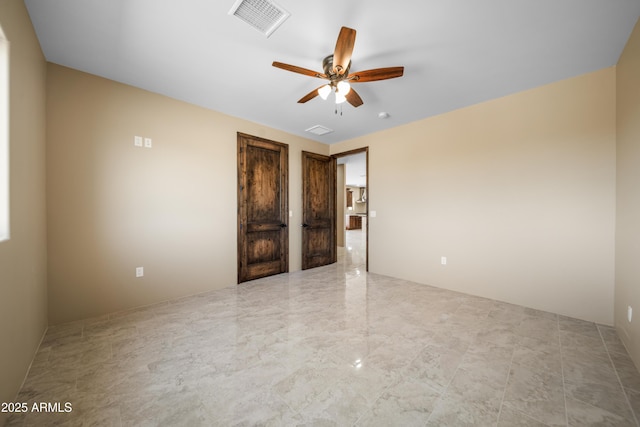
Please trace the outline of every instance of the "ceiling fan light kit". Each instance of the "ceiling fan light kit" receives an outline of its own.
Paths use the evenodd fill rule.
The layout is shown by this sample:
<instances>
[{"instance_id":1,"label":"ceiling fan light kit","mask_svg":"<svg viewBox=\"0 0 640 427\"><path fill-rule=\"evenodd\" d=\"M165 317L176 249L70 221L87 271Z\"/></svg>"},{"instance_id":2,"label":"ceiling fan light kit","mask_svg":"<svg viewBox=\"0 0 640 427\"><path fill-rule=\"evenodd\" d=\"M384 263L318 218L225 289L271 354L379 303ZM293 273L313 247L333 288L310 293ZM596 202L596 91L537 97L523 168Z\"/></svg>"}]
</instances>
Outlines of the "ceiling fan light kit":
<instances>
[{"instance_id":1,"label":"ceiling fan light kit","mask_svg":"<svg viewBox=\"0 0 640 427\"><path fill-rule=\"evenodd\" d=\"M334 90L336 104L347 102L354 107L358 107L364 103L356 91L352 89L350 83L359 83L390 79L403 76L404 67L391 67L367 70L360 72L350 73L352 52L355 44L356 30L346 27L342 27L337 40L334 52L323 59L323 73L295 66L274 61L272 65L285 70L330 81L328 83L311 91L300 99L297 103L305 103L319 95L323 100L327 99L330 93Z\"/></svg>"},{"instance_id":2,"label":"ceiling fan light kit","mask_svg":"<svg viewBox=\"0 0 640 427\"><path fill-rule=\"evenodd\" d=\"M331 92L332 92L332 89L330 85L324 85L318 89L318 93L320 97L324 100L326 100Z\"/></svg>"},{"instance_id":3,"label":"ceiling fan light kit","mask_svg":"<svg viewBox=\"0 0 640 427\"><path fill-rule=\"evenodd\" d=\"M337 83L337 92L339 92L341 94L346 96L348 92L349 92L351 88L350 84L343 80Z\"/></svg>"}]
</instances>

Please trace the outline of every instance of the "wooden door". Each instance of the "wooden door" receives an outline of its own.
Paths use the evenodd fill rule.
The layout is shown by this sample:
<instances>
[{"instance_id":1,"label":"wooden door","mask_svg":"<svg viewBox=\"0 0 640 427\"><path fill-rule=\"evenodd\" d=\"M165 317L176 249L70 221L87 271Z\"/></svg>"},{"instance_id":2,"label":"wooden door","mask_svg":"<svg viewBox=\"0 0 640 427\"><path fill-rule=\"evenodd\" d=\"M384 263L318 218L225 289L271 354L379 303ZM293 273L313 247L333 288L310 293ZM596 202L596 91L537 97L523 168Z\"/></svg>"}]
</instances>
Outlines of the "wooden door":
<instances>
[{"instance_id":1,"label":"wooden door","mask_svg":"<svg viewBox=\"0 0 640 427\"><path fill-rule=\"evenodd\" d=\"M303 190L302 269L308 269L337 262L336 239L336 189L335 185L336 169L336 159L331 157L316 154L302 151Z\"/></svg>"},{"instance_id":2,"label":"wooden door","mask_svg":"<svg viewBox=\"0 0 640 427\"><path fill-rule=\"evenodd\" d=\"M243 134L238 133L238 283L288 271L288 145Z\"/></svg>"}]
</instances>

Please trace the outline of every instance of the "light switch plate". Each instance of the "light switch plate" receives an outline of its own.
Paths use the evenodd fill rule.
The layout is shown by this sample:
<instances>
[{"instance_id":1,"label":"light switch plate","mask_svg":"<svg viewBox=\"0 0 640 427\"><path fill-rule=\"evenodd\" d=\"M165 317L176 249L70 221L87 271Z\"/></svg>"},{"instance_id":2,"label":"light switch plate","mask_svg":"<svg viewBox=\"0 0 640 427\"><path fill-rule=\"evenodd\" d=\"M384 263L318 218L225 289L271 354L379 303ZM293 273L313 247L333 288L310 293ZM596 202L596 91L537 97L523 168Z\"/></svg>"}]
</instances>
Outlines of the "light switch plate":
<instances>
[{"instance_id":1,"label":"light switch plate","mask_svg":"<svg viewBox=\"0 0 640 427\"><path fill-rule=\"evenodd\" d=\"M142 147L143 145L143 138L140 136L134 136L134 146L138 147Z\"/></svg>"},{"instance_id":2,"label":"light switch plate","mask_svg":"<svg viewBox=\"0 0 640 427\"><path fill-rule=\"evenodd\" d=\"M376 216L376 211L370 211L369 214L370 217L375 218Z\"/></svg>"}]
</instances>

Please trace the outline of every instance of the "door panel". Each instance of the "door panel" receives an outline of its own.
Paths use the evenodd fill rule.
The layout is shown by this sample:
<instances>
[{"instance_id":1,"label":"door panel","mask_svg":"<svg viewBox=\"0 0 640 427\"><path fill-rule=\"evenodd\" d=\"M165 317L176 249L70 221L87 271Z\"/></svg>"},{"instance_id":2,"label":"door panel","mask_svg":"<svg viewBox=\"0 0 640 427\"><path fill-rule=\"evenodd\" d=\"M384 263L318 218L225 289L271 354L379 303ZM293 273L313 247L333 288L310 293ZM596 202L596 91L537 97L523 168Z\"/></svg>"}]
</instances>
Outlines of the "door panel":
<instances>
[{"instance_id":1,"label":"door panel","mask_svg":"<svg viewBox=\"0 0 640 427\"><path fill-rule=\"evenodd\" d=\"M248 265L252 265L260 263L275 261L279 261L279 255L281 251L280 243L279 239L274 239L275 232L256 232L248 234L247 238L248 242L248 246L247 255Z\"/></svg>"},{"instance_id":2,"label":"door panel","mask_svg":"<svg viewBox=\"0 0 640 427\"><path fill-rule=\"evenodd\" d=\"M280 152L272 149L267 149L249 144L246 148L247 169L246 173L247 177L247 199L252 202L247 204L247 216L252 221L251 224L262 224L267 223L272 219L280 220L280 202Z\"/></svg>"},{"instance_id":3,"label":"door panel","mask_svg":"<svg viewBox=\"0 0 640 427\"><path fill-rule=\"evenodd\" d=\"M238 133L238 283L288 271L288 145Z\"/></svg>"},{"instance_id":4,"label":"door panel","mask_svg":"<svg viewBox=\"0 0 640 427\"><path fill-rule=\"evenodd\" d=\"M302 156L303 186L303 211L302 254L302 269L308 269L337 262L336 243L336 195L335 190L336 160L333 158L303 151Z\"/></svg>"}]
</instances>

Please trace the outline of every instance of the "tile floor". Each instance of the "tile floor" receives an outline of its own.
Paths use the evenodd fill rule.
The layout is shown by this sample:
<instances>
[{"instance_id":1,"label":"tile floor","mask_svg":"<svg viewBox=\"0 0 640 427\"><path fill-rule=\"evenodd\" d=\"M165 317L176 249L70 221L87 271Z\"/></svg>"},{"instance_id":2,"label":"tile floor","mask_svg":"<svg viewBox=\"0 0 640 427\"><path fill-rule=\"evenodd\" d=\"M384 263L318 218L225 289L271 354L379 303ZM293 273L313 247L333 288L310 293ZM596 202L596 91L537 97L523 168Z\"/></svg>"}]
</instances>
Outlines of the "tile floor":
<instances>
[{"instance_id":1,"label":"tile floor","mask_svg":"<svg viewBox=\"0 0 640 427\"><path fill-rule=\"evenodd\" d=\"M638 426L640 415L640 377L613 328L364 272L362 246L364 233L353 231L336 265L263 279L233 287L131 311L49 328L17 401L72 403L72 413L33 413L12 416L7 425L226 426L280 425L397 426Z\"/></svg>"}]
</instances>

